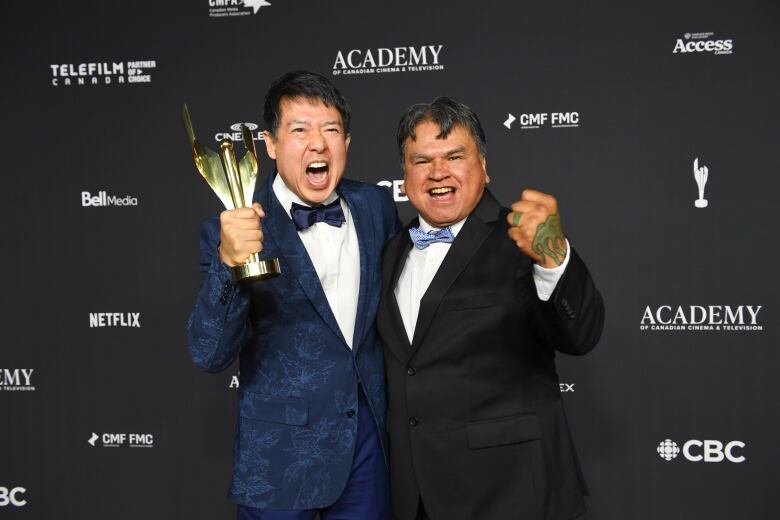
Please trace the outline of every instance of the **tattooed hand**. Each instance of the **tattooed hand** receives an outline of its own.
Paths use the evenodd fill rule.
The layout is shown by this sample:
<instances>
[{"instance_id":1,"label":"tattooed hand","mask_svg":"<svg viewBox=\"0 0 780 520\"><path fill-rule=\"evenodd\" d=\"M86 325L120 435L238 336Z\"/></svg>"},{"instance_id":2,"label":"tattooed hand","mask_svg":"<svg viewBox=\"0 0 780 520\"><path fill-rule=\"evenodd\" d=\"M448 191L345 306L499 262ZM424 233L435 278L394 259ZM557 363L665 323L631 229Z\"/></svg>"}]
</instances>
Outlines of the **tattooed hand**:
<instances>
[{"instance_id":1,"label":"tattooed hand","mask_svg":"<svg viewBox=\"0 0 780 520\"><path fill-rule=\"evenodd\" d=\"M507 215L507 220L510 225L508 235L524 253L542 267L553 268L561 265L567 255L567 247L558 212L556 199L550 195L535 190L525 189L521 195L521 200L512 204L512 211Z\"/></svg>"}]
</instances>

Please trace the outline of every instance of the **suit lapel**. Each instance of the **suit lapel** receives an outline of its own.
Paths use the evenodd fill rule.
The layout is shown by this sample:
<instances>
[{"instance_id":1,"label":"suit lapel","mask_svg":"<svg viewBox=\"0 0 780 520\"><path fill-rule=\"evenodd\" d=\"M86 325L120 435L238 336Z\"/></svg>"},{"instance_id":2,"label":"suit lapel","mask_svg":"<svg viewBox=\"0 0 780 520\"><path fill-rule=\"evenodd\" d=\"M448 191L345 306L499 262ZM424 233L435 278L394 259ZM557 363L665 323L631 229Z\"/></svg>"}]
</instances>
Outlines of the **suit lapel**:
<instances>
[{"instance_id":1,"label":"suit lapel","mask_svg":"<svg viewBox=\"0 0 780 520\"><path fill-rule=\"evenodd\" d=\"M406 331L395 294L395 289L406 262L407 257L412 245L408 232L409 227L418 225L416 218L411 224L397 234L388 245L382 266L384 299L387 304L388 318L392 329L397 337L397 341L388 342L390 347L399 359L405 362L411 357L412 349Z\"/></svg>"},{"instance_id":2,"label":"suit lapel","mask_svg":"<svg viewBox=\"0 0 780 520\"><path fill-rule=\"evenodd\" d=\"M356 313L355 326L352 345L353 353L357 350L367 330L369 300L368 296L374 289L374 280L376 276L368 266L376 265L375 257L376 251L371 245L376 243L377 238L374 232L374 227L370 225L371 211L363 196L352 190L347 182L342 182L338 190L340 196L344 198L350 211L352 221L354 225L358 241L360 266L359 273L359 292Z\"/></svg>"},{"instance_id":3,"label":"suit lapel","mask_svg":"<svg viewBox=\"0 0 780 520\"><path fill-rule=\"evenodd\" d=\"M262 222L264 235L271 238L278 248L286 264L292 271L291 277L304 293L320 316L327 325L346 346L346 342L330 307L312 262L286 209L282 207L278 200L273 193L272 184L275 175L271 175L263 185L256 190L254 200L259 201L268 215ZM271 279L271 284L279 279Z\"/></svg>"},{"instance_id":4,"label":"suit lapel","mask_svg":"<svg viewBox=\"0 0 780 520\"><path fill-rule=\"evenodd\" d=\"M419 312L412 343L412 352L416 353L423 342L442 299L452 284L468 264L493 228L492 224L496 221L500 211L500 205L486 189L481 199L474 211L469 216L449 250L426 292L421 299Z\"/></svg>"}]
</instances>

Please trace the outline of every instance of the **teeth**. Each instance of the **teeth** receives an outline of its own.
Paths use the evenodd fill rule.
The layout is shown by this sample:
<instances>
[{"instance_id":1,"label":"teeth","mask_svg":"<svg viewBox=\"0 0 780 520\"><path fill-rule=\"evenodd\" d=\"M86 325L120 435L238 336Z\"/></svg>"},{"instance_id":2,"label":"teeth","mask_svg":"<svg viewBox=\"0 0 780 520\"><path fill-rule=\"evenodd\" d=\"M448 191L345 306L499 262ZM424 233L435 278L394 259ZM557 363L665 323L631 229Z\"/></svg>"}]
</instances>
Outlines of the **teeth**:
<instances>
[{"instance_id":1,"label":"teeth","mask_svg":"<svg viewBox=\"0 0 780 520\"><path fill-rule=\"evenodd\" d=\"M440 188L435 188L430 190L431 195L432 194L441 194L450 192L454 191L454 189L450 187L442 187Z\"/></svg>"},{"instance_id":2,"label":"teeth","mask_svg":"<svg viewBox=\"0 0 780 520\"><path fill-rule=\"evenodd\" d=\"M309 165L310 168L322 168L327 166L327 163L325 162L314 162Z\"/></svg>"}]
</instances>

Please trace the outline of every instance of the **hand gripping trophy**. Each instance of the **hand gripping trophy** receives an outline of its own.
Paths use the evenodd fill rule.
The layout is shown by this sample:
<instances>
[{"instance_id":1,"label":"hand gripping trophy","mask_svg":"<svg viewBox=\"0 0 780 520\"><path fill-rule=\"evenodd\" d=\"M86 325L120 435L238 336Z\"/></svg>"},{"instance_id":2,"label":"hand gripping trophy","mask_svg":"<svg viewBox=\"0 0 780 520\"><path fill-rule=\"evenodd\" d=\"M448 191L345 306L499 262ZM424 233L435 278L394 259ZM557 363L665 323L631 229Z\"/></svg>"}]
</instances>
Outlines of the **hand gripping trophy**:
<instances>
[{"instance_id":1,"label":"hand gripping trophy","mask_svg":"<svg viewBox=\"0 0 780 520\"><path fill-rule=\"evenodd\" d=\"M698 187L699 198L695 202L695 207L700 208L704 208L708 206L708 201L704 197L704 192L708 177L708 170L707 166L703 166L700 168L698 164L698 158L696 158L693 165L694 177Z\"/></svg>"},{"instance_id":2,"label":"hand gripping trophy","mask_svg":"<svg viewBox=\"0 0 780 520\"><path fill-rule=\"evenodd\" d=\"M228 210L250 206L251 204L259 169L259 164L253 138L248 128L243 123L241 127L242 135L247 152L240 162L236 161L232 141L224 138L220 143L220 154L202 146L195 136L187 105L183 105L183 119L192 149L194 162L197 169ZM271 278L281 273L278 258L261 259L257 253L252 253L245 264L231 267L234 281L243 284Z\"/></svg>"}]
</instances>

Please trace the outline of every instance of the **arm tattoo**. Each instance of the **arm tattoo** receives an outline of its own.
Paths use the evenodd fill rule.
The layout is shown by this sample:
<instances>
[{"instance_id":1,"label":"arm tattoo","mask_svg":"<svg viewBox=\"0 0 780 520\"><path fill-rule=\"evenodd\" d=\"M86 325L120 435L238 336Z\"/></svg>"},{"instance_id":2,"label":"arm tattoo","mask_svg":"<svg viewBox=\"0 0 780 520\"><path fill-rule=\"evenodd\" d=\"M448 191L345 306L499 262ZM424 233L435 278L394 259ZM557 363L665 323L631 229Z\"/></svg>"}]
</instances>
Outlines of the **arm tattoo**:
<instances>
[{"instance_id":1,"label":"arm tattoo","mask_svg":"<svg viewBox=\"0 0 780 520\"><path fill-rule=\"evenodd\" d=\"M566 256L566 244L560 221L560 217L557 213L548 217L546 221L538 225L533 241L532 246L533 251L541 257L541 263L544 264L548 255L558 267L562 264Z\"/></svg>"}]
</instances>

